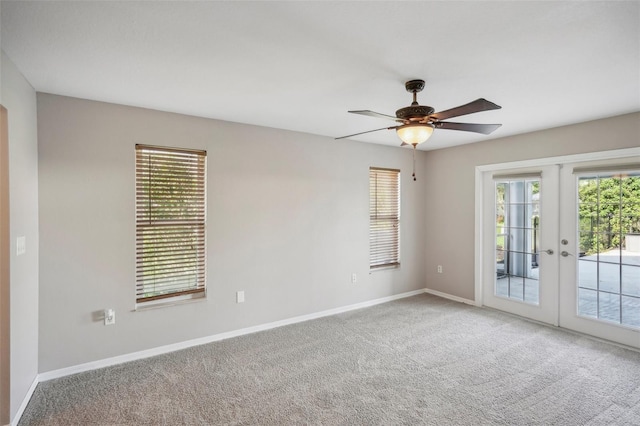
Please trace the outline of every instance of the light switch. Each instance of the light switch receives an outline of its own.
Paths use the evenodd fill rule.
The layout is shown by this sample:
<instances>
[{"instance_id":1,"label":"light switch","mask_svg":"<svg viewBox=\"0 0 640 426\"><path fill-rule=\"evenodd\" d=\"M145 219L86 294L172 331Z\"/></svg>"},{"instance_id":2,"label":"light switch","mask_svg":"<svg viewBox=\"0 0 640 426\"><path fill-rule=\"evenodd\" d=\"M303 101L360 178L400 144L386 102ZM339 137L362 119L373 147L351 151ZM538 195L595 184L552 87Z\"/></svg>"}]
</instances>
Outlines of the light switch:
<instances>
[{"instance_id":1,"label":"light switch","mask_svg":"<svg viewBox=\"0 0 640 426\"><path fill-rule=\"evenodd\" d=\"M16 244L16 255L22 255L26 253L26 237L24 236L19 236L21 237L17 237Z\"/></svg>"},{"instance_id":2,"label":"light switch","mask_svg":"<svg viewBox=\"0 0 640 426\"><path fill-rule=\"evenodd\" d=\"M243 303L245 300L245 296L244 291L237 291L237 303Z\"/></svg>"}]
</instances>

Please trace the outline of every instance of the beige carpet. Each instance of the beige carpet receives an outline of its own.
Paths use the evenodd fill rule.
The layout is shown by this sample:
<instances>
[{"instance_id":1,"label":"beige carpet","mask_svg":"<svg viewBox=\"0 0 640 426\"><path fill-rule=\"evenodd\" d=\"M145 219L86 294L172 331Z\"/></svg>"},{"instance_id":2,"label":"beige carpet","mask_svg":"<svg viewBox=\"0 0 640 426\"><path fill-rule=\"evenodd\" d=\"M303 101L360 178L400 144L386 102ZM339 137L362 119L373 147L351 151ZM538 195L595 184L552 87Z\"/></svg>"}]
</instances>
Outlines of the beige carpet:
<instances>
[{"instance_id":1,"label":"beige carpet","mask_svg":"<svg viewBox=\"0 0 640 426\"><path fill-rule=\"evenodd\" d=\"M165 355L40 383L19 425L206 425L229 424L416 425L640 425L640 353L489 310L467 306L425 294L347 313L200 346Z\"/></svg>"}]
</instances>

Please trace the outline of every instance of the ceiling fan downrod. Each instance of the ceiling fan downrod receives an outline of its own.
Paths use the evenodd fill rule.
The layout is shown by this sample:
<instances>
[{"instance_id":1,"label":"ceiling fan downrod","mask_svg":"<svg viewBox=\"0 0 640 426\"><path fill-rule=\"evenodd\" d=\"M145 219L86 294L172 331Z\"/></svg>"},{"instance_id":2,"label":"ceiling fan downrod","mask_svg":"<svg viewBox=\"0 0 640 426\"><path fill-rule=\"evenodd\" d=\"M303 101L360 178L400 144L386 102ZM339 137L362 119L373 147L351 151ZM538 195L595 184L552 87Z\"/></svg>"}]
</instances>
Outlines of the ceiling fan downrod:
<instances>
[{"instance_id":1,"label":"ceiling fan downrod","mask_svg":"<svg viewBox=\"0 0 640 426\"><path fill-rule=\"evenodd\" d=\"M425 81L419 79L417 80L411 80L406 82L405 85L406 91L413 94L413 100L410 106L404 107L396 111L396 118L403 121L405 123L417 122L434 113L434 109L432 107L419 105L417 98L417 94L423 90L425 86Z\"/></svg>"},{"instance_id":2,"label":"ceiling fan downrod","mask_svg":"<svg viewBox=\"0 0 640 426\"><path fill-rule=\"evenodd\" d=\"M418 79L416 80L412 80L408 81L405 83L405 87L407 91L413 94L413 101L411 105L415 106L419 105L417 101L417 93L422 91L424 89L425 85L425 81L423 80Z\"/></svg>"}]
</instances>

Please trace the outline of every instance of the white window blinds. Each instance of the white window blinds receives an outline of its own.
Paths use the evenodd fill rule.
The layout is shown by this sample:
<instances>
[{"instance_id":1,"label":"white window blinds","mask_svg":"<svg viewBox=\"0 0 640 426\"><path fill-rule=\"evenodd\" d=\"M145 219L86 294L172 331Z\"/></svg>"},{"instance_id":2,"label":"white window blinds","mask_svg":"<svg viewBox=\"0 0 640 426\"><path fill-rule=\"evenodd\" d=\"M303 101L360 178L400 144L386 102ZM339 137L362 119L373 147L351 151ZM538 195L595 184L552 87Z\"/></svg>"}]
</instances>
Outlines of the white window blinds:
<instances>
[{"instance_id":1,"label":"white window blinds","mask_svg":"<svg viewBox=\"0 0 640 426\"><path fill-rule=\"evenodd\" d=\"M206 208L205 190L206 174L206 152L202 151L175 149L136 145L136 302L140 303L165 298L205 293L205 230Z\"/></svg>"},{"instance_id":2,"label":"white window blinds","mask_svg":"<svg viewBox=\"0 0 640 426\"><path fill-rule=\"evenodd\" d=\"M400 171L392 169L370 168L369 178L370 190L370 269L399 266L399 253L400 194Z\"/></svg>"}]
</instances>

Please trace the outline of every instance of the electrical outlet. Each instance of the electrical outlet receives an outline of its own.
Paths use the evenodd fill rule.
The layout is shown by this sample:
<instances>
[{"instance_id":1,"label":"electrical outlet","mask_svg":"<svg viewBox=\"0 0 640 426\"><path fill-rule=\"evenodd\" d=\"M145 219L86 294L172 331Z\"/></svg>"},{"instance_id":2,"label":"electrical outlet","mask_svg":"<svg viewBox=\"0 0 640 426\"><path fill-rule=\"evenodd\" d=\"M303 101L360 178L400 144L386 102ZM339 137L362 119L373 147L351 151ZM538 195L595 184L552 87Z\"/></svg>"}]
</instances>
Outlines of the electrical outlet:
<instances>
[{"instance_id":1,"label":"electrical outlet","mask_svg":"<svg viewBox=\"0 0 640 426\"><path fill-rule=\"evenodd\" d=\"M356 273L352 273L351 280L351 282L355 284L356 282L357 284L357 275Z\"/></svg>"},{"instance_id":2,"label":"electrical outlet","mask_svg":"<svg viewBox=\"0 0 640 426\"><path fill-rule=\"evenodd\" d=\"M107 325L111 325L115 324L115 310L113 309L105 309L104 314L104 324Z\"/></svg>"},{"instance_id":3,"label":"electrical outlet","mask_svg":"<svg viewBox=\"0 0 640 426\"><path fill-rule=\"evenodd\" d=\"M236 295L237 303L241 303L245 302L245 295L244 291L237 291Z\"/></svg>"},{"instance_id":4,"label":"electrical outlet","mask_svg":"<svg viewBox=\"0 0 640 426\"><path fill-rule=\"evenodd\" d=\"M443 273L443 269L442 265L438 265L437 268L437 272L439 273Z\"/></svg>"}]
</instances>

